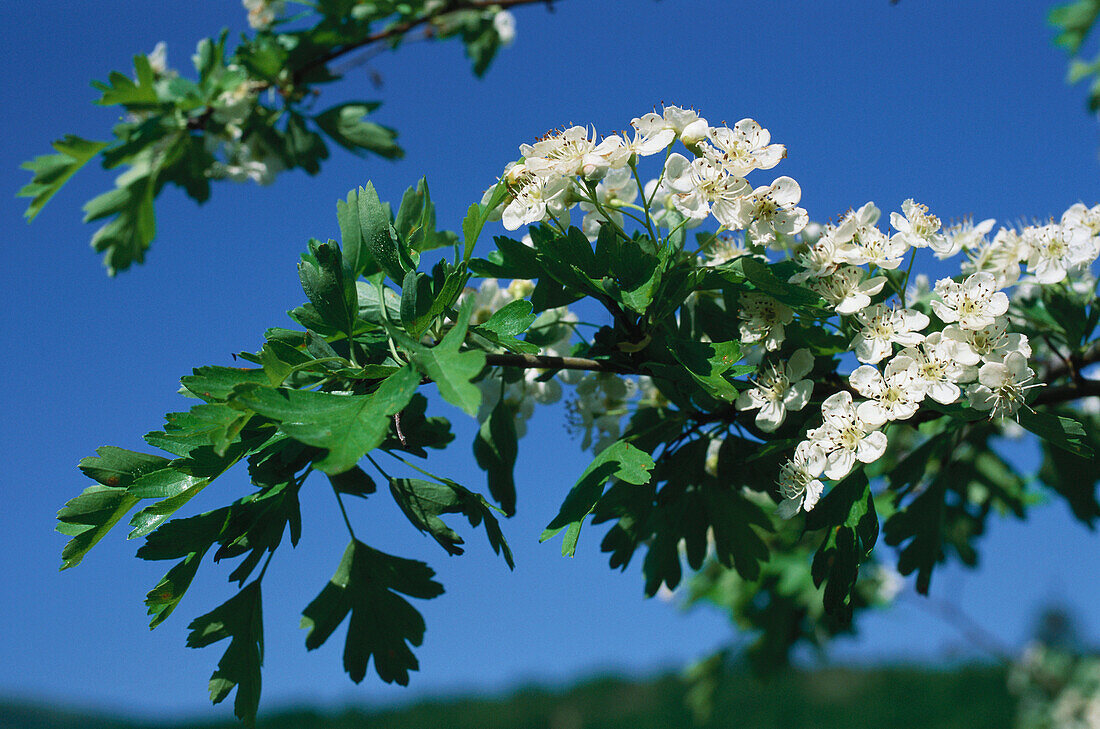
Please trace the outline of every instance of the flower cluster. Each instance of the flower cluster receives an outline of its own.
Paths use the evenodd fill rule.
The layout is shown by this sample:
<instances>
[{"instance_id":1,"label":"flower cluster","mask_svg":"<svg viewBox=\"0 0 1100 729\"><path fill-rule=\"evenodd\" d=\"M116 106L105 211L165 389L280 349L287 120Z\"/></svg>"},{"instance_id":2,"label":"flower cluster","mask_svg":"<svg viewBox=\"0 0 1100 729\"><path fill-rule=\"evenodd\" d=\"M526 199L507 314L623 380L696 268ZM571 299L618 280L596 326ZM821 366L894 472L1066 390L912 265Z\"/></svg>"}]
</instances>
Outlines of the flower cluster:
<instances>
[{"instance_id":1,"label":"flower cluster","mask_svg":"<svg viewBox=\"0 0 1100 729\"><path fill-rule=\"evenodd\" d=\"M781 473L779 483L783 498L782 515L812 508L818 496L817 477L844 478L857 462L870 463L882 456L887 444L884 425L913 418L926 397L946 406L965 398L972 409L988 411L991 418L1013 416L1025 403L1026 392L1035 386L1035 373L1027 363L1032 351L1026 335L1009 332L1009 296L1001 289L1021 281L1021 266L1033 275L1030 284L1058 284L1071 274L1094 287L1087 268L1100 256L1100 206L1073 205L1058 223L1028 227L1019 232L1001 228L991 241L986 239L996 221L966 222L943 231L940 221L924 206L908 200L889 217L895 233L889 236L875 227L881 213L870 203L848 214L838 225L830 225L797 256L802 269L789 279L817 291L837 314L849 316L854 334L850 346L861 365L848 376L848 389L830 395L822 404L822 426L811 429ZM882 292L888 277L873 272L894 270L918 248L929 248L941 259L966 251L970 261L962 266L965 277L939 279L930 292L912 291L895 300L871 301ZM924 311L904 305L909 296L928 299ZM742 314L743 323L754 321Z\"/></svg>"},{"instance_id":2,"label":"flower cluster","mask_svg":"<svg viewBox=\"0 0 1100 729\"><path fill-rule=\"evenodd\" d=\"M1014 417L1035 385L1028 337L1010 330L1008 286L1026 294L1030 286L1060 284L1096 288L1088 268L1100 255L1100 206L1072 205L1057 222L993 232L995 219L946 225L924 205L909 199L888 216L889 232L879 227L882 212L871 201L826 225L810 224L797 181L785 176L755 187L744 178L754 171L774 169L787 154L755 120L745 119L731 126L712 126L694 110L670 106L631 120L631 131L599 138L591 128L572 126L520 147L521 159L508 165L501 178L508 192L495 212L507 230L542 222L564 231L576 206L584 214L580 228L593 241L606 224L630 241L624 227L630 217L654 237L663 228L666 245L676 231L715 221L716 232L702 235L696 264L713 268L746 255L768 260L769 251L784 254L798 265L787 281L816 292L837 317L835 326L860 365L821 402L821 424L809 428L778 476L782 516L813 508L825 487L820 479L843 479L860 463L872 463L886 452L888 424L915 417L926 398L942 406L962 403L993 418ZM812 349L785 347L788 329L800 314L765 290L742 290L726 310L736 313L743 362L756 366L735 400L736 411L755 411L755 427L764 434L780 430L791 412L803 410L814 392ZM584 376L570 411L586 447L606 445L617 437L626 401L637 392L657 403L661 396L651 383L604 374ZM920 274L909 279L915 255L923 248L942 261L963 253L961 275L930 282ZM660 176L643 183L637 168L642 157L665 154ZM796 326L818 326L821 322L803 319Z\"/></svg>"},{"instance_id":3,"label":"flower cluster","mask_svg":"<svg viewBox=\"0 0 1100 729\"><path fill-rule=\"evenodd\" d=\"M609 222L621 227L625 208L645 212L654 223L665 228L692 227L712 215L719 222L721 230L744 230L755 245L766 245L780 236L793 236L807 226L808 213L797 205L802 194L798 183L786 176L754 188L743 178L755 169L773 169L785 155L785 146L770 143L770 133L751 118L742 120L731 127L714 127L692 110L671 106L632 119L632 133L613 134L598 140L594 131L579 125L553 132L533 144L520 145L521 161L510 164L502 176L510 192L499 213L507 230L539 222L549 222L563 228L570 223L570 210L578 203L585 215L581 228L594 239L600 225ZM665 152L665 162L661 175L642 186L636 167L639 158ZM670 149L679 140L692 159ZM644 207L633 204L642 189Z\"/></svg>"}]
</instances>

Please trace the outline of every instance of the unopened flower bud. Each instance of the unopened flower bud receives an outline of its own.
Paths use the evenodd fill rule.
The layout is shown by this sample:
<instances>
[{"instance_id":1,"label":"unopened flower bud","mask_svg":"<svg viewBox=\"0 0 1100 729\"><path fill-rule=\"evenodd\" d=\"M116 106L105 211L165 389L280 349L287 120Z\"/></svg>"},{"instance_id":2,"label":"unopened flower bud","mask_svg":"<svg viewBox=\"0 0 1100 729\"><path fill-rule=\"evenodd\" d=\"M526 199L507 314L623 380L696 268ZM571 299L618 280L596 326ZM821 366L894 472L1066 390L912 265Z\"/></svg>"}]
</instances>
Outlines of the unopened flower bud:
<instances>
[{"instance_id":1,"label":"unopened flower bud","mask_svg":"<svg viewBox=\"0 0 1100 729\"><path fill-rule=\"evenodd\" d=\"M586 180L591 181L598 181L604 179L610 168L610 162L608 158L602 155L594 153L588 153L583 156L581 168L581 173Z\"/></svg>"},{"instance_id":2,"label":"unopened flower bud","mask_svg":"<svg viewBox=\"0 0 1100 729\"><path fill-rule=\"evenodd\" d=\"M694 148L707 137L709 127L706 120L700 118L685 126L680 134L680 138L683 144L690 149Z\"/></svg>"},{"instance_id":3,"label":"unopened flower bud","mask_svg":"<svg viewBox=\"0 0 1100 729\"><path fill-rule=\"evenodd\" d=\"M527 279L515 279L509 285L507 289L508 294L514 299L526 299L532 294L535 288L534 281Z\"/></svg>"}]
</instances>

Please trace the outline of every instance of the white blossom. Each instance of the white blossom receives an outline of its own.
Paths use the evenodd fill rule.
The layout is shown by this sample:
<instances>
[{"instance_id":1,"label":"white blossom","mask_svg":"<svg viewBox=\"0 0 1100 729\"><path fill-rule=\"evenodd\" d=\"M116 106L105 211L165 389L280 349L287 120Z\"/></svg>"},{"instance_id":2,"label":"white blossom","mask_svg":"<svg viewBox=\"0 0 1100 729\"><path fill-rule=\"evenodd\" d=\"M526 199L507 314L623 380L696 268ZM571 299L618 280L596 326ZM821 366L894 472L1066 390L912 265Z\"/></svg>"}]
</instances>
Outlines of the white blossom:
<instances>
[{"instance_id":1,"label":"white blossom","mask_svg":"<svg viewBox=\"0 0 1100 729\"><path fill-rule=\"evenodd\" d=\"M570 177L581 174L585 157L596 149L594 129L590 132L586 127L573 126L558 132L551 132L532 145L524 144L519 147L527 170L535 175L551 177L559 175Z\"/></svg>"},{"instance_id":2,"label":"white blossom","mask_svg":"<svg viewBox=\"0 0 1100 729\"><path fill-rule=\"evenodd\" d=\"M707 139L715 148L714 155L719 164L731 174L742 178L754 169L770 169L776 166L786 153L785 146L777 144L770 144L770 132L751 119L742 119L731 129L727 127L708 128Z\"/></svg>"},{"instance_id":3,"label":"white blossom","mask_svg":"<svg viewBox=\"0 0 1100 729\"><path fill-rule=\"evenodd\" d=\"M516 32L516 23L514 15L510 12L506 10L499 10L493 17L493 26L498 36L501 45L506 46L511 45L515 38Z\"/></svg>"},{"instance_id":4,"label":"white blossom","mask_svg":"<svg viewBox=\"0 0 1100 729\"><path fill-rule=\"evenodd\" d=\"M1035 275L1038 282L1042 284L1057 283L1065 279L1069 271L1089 265L1097 256L1096 244L1087 227L1070 227L1054 224L1026 229L1024 237L1030 249L1027 261L1027 271Z\"/></svg>"},{"instance_id":5,"label":"white blossom","mask_svg":"<svg viewBox=\"0 0 1100 729\"><path fill-rule=\"evenodd\" d=\"M638 187L630 169L624 167L611 171L596 187L596 199L600 206L611 216L615 223L621 226L624 222L623 215L616 208L633 203L638 194ZM598 236L600 226L606 219L594 203L584 200L578 206L585 214L581 228L591 241Z\"/></svg>"},{"instance_id":6,"label":"white blossom","mask_svg":"<svg viewBox=\"0 0 1100 729\"><path fill-rule=\"evenodd\" d=\"M848 391L841 391L830 396L822 404L823 425L807 434L809 439L826 453L825 475L832 479L840 479L849 474L856 462L871 463L883 455L887 445L887 437L873 425L861 418Z\"/></svg>"},{"instance_id":7,"label":"white blossom","mask_svg":"<svg viewBox=\"0 0 1100 729\"><path fill-rule=\"evenodd\" d=\"M868 399L858 405L857 410L862 419L869 424L878 426L888 421L908 419L915 414L926 393L925 387L914 360L904 355L898 355L891 359L882 373L873 365L862 365L849 375L849 383L859 394Z\"/></svg>"},{"instance_id":8,"label":"white blossom","mask_svg":"<svg viewBox=\"0 0 1100 729\"><path fill-rule=\"evenodd\" d=\"M669 156L665 165L665 180L672 193L671 200L677 210L685 217L700 220L707 217L712 211L715 217L726 229L741 229L748 221L744 214L743 199L751 193L751 188L747 182L739 177L731 175L716 163L704 157L689 161L682 155L676 153Z\"/></svg>"},{"instance_id":9,"label":"white blossom","mask_svg":"<svg viewBox=\"0 0 1100 729\"><path fill-rule=\"evenodd\" d=\"M792 458L781 466L778 482L780 493L783 498L777 508L777 514L784 519L790 518L800 510L811 511L821 497L824 487L818 478L823 472L826 461L825 455L819 446L809 441L802 441L796 448Z\"/></svg>"},{"instance_id":10,"label":"white blossom","mask_svg":"<svg viewBox=\"0 0 1100 729\"><path fill-rule=\"evenodd\" d=\"M569 223L569 207L572 202L572 179L564 176L545 177L536 175L526 175L524 182L521 186L511 188L513 197L506 205L502 213L502 224L509 231L515 230L524 225L528 225L553 218L565 226Z\"/></svg>"},{"instance_id":11,"label":"white blossom","mask_svg":"<svg viewBox=\"0 0 1100 729\"><path fill-rule=\"evenodd\" d=\"M850 241L841 247L840 253L848 263L856 265L873 265L886 270L893 270L900 266L909 247L905 239L899 236L890 237L875 227L865 227L857 232Z\"/></svg>"},{"instance_id":12,"label":"white blossom","mask_svg":"<svg viewBox=\"0 0 1100 729\"><path fill-rule=\"evenodd\" d=\"M933 291L943 300L934 300L930 303L934 312L944 323L957 323L961 328L976 330L993 324L997 318L1007 312L1009 302L1006 293L996 290L996 280L992 274L985 272L980 272L969 275L962 283L945 278L938 280Z\"/></svg>"},{"instance_id":13,"label":"white blossom","mask_svg":"<svg viewBox=\"0 0 1100 729\"><path fill-rule=\"evenodd\" d=\"M971 350L958 340L944 336L941 332L935 332L928 335L918 347L907 347L898 354L912 360L915 364L917 374L929 397L942 404L953 404L962 394L958 384L973 381L977 374L977 355L972 354Z\"/></svg>"},{"instance_id":14,"label":"white blossom","mask_svg":"<svg viewBox=\"0 0 1100 729\"><path fill-rule=\"evenodd\" d=\"M929 213L927 206L916 203L910 198L902 203L903 216L897 212L891 213L891 225L903 239L908 246L916 248L932 247L934 251L947 250L948 244L943 235L939 232L941 225L939 218Z\"/></svg>"},{"instance_id":15,"label":"white blossom","mask_svg":"<svg viewBox=\"0 0 1100 729\"><path fill-rule=\"evenodd\" d=\"M1030 253L1030 248L1024 239L1013 229L1000 228L992 241L982 241L975 247L967 250L968 261L962 263L961 269L964 274L979 272L987 272L994 276L996 288L1002 289L1016 283L1020 277L1020 261L1026 261Z\"/></svg>"},{"instance_id":16,"label":"white blossom","mask_svg":"<svg viewBox=\"0 0 1100 729\"><path fill-rule=\"evenodd\" d=\"M678 138L690 149L706 138L709 127L705 119L701 118L695 111L674 106L665 106L662 114L651 112L631 121L632 126L647 140L654 140L650 146L657 146L656 152L665 148L674 140Z\"/></svg>"},{"instance_id":17,"label":"white blossom","mask_svg":"<svg viewBox=\"0 0 1100 729\"><path fill-rule=\"evenodd\" d=\"M1019 352L1025 359L1030 357L1032 352L1028 339L1025 335L1007 331L1008 321L1006 317L999 317L991 325L975 330L966 330L954 325L945 327L942 333L943 337L957 342L956 359L962 364L975 365L982 361L989 362L1000 362L1011 352Z\"/></svg>"},{"instance_id":18,"label":"white blossom","mask_svg":"<svg viewBox=\"0 0 1100 729\"><path fill-rule=\"evenodd\" d=\"M805 407L812 392L813 382L805 377L813 367L813 355L804 347L794 352L786 363L773 364L762 370L753 380L753 387L740 394L736 401L736 409L741 410L760 409L754 421L763 432L775 432L785 420L787 411L798 411Z\"/></svg>"},{"instance_id":19,"label":"white blossom","mask_svg":"<svg viewBox=\"0 0 1100 729\"><path fill-rule=\"evenodd\" d=\"M875 364L892 354L892 344L896 343L905 346L914 346L920 343L925 337L919 332L930 324L929 318L923 313L910 309L894 309L880 303L869 307L854 314L862 327L853 340L851 345L859 361L868 364Z\"/></svg>"},{"instance_id":20,"label":"white blossom","mask_svg":"<svg viewBox=\"0 0 1100 729\"><path fill-rule=\"evenodd\" d=\"M151 52L147 56L148 61L151 69L155 74L162 75L166 74L167 68L167 46L165 41L159 41Z\"/></svg>"},{"instance_id":21,"label":"white blossom","mask_svg":"<svg viewBox=\"0 0 1100 729\"><path fill-rule=\"evenodd\" d=\"M851 265L843 265L836 269L835 273L827 277L814 279L808 284L809 288L818 293L831 305L838 314L849 315L862 310L871 304L871 297L881 292L887 280L884 276L867 277L863 268Z\"/></svg>"},{"instance_id":22,"label":"white blossom","mask_svg":"<svg viewBox=\"0 0 1100 729\"><path fill-rule=\"evenodd\" d=\"M968 251L980 248L986 244L986 237L997 220L990 218L975 224L969 218L945 230L944 235L947 244L934 252L938 259L949 258L964 250Z\"/></svg>"},{"instance_id":23,"label":"white blossom","mask_svg":"<svg viewBox=\"0 0 1100 729\"><path fill-rule=\"evenodd\" d=\"M766 351L773 351L779 348L785 338L785 325L793 321L793 313L791 309L769 296L752 292L741 293L739 300L739 307L741 342L747 344L762 342Z\"/></svg>"},{"instance_id":24,"label":"white blossom","mask_svg":"<svg viewBox=\"0 0 1100 729\"><path fill-rule=\"evenodd\" d=\"M578 382L576 388L576 397L568 403L568 423L573 431L582 435L581 448L587 450L591 445L596 454L617 441L621 432L621 419L626 413L626 402L636 391L636 382L611 373L589 373Z\"/></svg>"},{"instance_id":25,"label":"white blossom","mask_svg":"<svg viewBox=\"0 0 1100 729\"><path fill-rule=\"evenodd\" d=\"M248 22L253 29L262 30L269 28L276 18L284 12L286 4L285 0L241 0L248 13Z\"/></svg>"},{"instance_id":26,"label":"white blossom","mask_svg":"<svg viewBox=\"0 0 1100 729\"><path fill-rule=\"evenodd\" d=\"M749 197L741 202L734 216L739 220L751 220L747 230L754 244L767 245L775 241L777 234L792 236L801 231L809 221L807 211L797 206L801 196L801 189L797 182L789 177L783 176L778 178L769 185L756 188Z\"/></svg>"},{"instance_id":27,"label":"white blossom","mask_svg":"<svg viewBox=\"0 0 1100 729\"><path fill-rule=\"evenodd\" d=\"M797 261L803 270L789 277L789 283L803 283L810 279L827 277L837 270L838 266L844 262L838 250L839 245L835 236L836 228L832 226L826 226L820 236L810 245L797 255Z\"/></svg>"},{"instance_id":28,"label":"white blossom","mask_svg":"<svg viewBox=\"0 0 1100 729\"><path fill-rule=\"evenodd\" d=\"M978 384L969 386L967 392L971 407L982 411L989 410L991 419L1013 415L1023 403L1026 390L1040 385L1036 384L1028 384L1034 377L1034 372L1027 364L1026 358L1018 352L1011 352L1000 362L988 362L982 365L978 374Z\"/></svg>"}]
</instances>

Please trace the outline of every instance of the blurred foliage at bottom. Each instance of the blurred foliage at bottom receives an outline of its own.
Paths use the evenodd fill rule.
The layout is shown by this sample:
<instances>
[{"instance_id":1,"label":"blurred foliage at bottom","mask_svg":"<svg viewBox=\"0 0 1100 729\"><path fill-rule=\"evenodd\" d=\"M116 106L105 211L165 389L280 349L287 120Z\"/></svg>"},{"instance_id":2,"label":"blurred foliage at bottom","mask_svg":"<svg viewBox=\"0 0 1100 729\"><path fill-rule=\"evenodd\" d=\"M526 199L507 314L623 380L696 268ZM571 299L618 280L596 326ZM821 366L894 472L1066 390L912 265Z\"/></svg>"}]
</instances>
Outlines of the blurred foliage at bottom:
<instances>
[{"instance_id":1,"label":"blurred foliage at bottom","mask_svg":"<svg viewBox=\"0 0 1100 729\"><path fill-rule=\"evenodd\" d=\"M696 724L688 704L688 686L682 677L671 674L643 682L610 677L593 679L559 691L530 686L503 697L430 699L403 707L366 712L354 709L326 712L304 709L261 713L256 726L263 729L436 729L670 729L676 727L750 727L760 729L804 727L858 729L896 729L1001 728L1013 725L1018 699L1009 693L1006 668L986 665L974 665L943 669L903 667L833 668L810 671L790 671L763 681L753 678L747 669L732 667L717 676L714 710L707 722ZM26 729L228 729L240 726L233 720L210 724L173 722L143 723L114 721L101 717L54 713L40 707L5 705L0 706L0 726Z\"/></svg>"}]
</instances>

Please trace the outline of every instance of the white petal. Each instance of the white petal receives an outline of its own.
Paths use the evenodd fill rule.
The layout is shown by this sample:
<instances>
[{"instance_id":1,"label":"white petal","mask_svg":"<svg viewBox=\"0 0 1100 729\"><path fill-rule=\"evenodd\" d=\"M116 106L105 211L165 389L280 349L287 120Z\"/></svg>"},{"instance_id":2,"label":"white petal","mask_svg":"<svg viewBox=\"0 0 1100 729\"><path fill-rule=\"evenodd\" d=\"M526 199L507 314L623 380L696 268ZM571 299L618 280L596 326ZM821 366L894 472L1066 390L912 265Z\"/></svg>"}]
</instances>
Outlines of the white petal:
<instances>
[{"instance_id":1,"label":"white petal","mask_svg":"<svg viewBox=\"0 0 1100 729\"><path fill-rule=\"evenodd\" d=\"M861 440L857 447L856 456L862 463L870 463L881 457L885 451L888 443L886 435L880 431L874 431Z\"/></svg>"}]
</instances>

